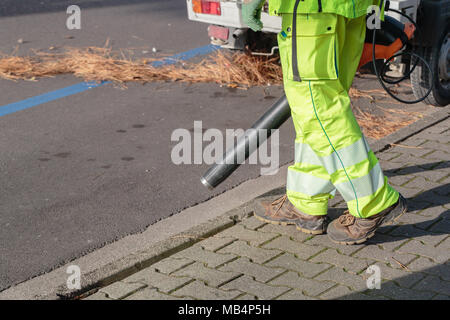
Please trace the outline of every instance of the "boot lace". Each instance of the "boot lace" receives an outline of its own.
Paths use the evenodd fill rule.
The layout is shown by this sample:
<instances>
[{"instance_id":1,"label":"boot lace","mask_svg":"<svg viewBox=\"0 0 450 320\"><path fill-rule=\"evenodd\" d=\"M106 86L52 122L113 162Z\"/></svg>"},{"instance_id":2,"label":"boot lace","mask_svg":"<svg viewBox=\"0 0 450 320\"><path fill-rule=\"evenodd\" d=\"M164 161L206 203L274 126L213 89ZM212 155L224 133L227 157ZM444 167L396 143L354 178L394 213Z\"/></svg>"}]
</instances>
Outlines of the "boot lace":
<instances>
[{"instance_id":1,"label":"boot lace","mask_svg":"<svg viewBox=\"0 0 450 320\"><path fill-rule=\"evenodd\" d=\"M270 204L273 206L277 206L275 211L274 214L275 215L277 214L282 207L286 201L287 197L287 195L285 195L278 199L277 199Z\"/></svg>"},{"instance_id":2,"label":"boot lace","mask_svg":"<svg viewBox=\"0 0 450 320\"><path fill-rule=\"evenodd\" d=\"M356 219L356 218L347 211L343 213L345 214L343 215L341 215L338 219L339 224L340 224L343 226L348 226L353 225Z\"/></svg>"}]
</instances>

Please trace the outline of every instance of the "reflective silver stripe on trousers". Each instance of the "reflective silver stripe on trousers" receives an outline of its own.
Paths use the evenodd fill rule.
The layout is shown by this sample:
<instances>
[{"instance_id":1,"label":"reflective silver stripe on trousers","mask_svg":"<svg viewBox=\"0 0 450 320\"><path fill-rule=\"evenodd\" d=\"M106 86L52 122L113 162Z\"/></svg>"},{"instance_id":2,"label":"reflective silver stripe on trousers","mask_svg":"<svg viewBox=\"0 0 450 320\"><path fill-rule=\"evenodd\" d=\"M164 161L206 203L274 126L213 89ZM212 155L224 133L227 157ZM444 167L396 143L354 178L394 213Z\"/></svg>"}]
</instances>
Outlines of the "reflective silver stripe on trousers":
<instances>
[{"instance_id":1,"label":"reflective silver stripe on trousers","mask_svg":"<svg viewBox=\"0 0 450 320\"><path fill-rule=\"evenodd\" d=\"M330 175L339 170L343 169L340 161L339 160L339 156L346 168L350 167L368 159L368 153L370 152L370 148L364 136L363 137L351 145L337 150L338 156L335 152L325 157L319 157L308 144L296 143L295 146L295 163L302 163L314 165L319 165L324 167Z\"/></svg>"},{"instance_id":2,"label":"reflective silver stripe on trousers","mask_svg":"<svg viewBox=\"0 0 450 320\"><path fill-rule=\"evenodd\" d=\"M334 195L336 190L331 181L322 179L309 174L297 171L294 169L288 169L286 190L298 192L311 196L322 194L330 194Z\"/></svg>"},{"instance_id":3,"label":"reflective silver stripe on trousers","mask_svg":"<svg viewBox=\"0 0 450 320\"><path fill-rule=\"evenodd\" d=\"M362 177L352 179L350 184L350 181L343 182L335 185L335 186L341 194L346 202L350 201L355 200L355 193L354 189L356 190L356 194L358 199L374 194L379 189L384 186L384 175L381 168L379 163L377 163L368 174ZM352 188L352 183L354 188Z\"/></svg>"}]
</instances>

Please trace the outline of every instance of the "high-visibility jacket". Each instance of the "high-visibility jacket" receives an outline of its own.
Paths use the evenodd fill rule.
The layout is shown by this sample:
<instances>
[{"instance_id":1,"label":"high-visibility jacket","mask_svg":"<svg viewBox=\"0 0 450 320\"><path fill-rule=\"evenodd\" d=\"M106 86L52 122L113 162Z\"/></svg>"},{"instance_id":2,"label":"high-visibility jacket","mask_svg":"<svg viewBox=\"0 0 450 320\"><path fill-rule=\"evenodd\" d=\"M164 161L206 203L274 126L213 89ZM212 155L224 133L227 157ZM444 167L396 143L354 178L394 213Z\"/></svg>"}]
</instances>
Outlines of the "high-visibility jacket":
<instances>
[{"instance_id":1,"label":"high-visibility jacket","mask_svg":"<svg viewBox=\"0 0 450 320\"><path fill-rule=\"evenodd\" d=\"M297 3L297 13L315 13L319 12L330 13L335 13L348 18L356 18L367 14L367 8L372 5L379 5L380 0L269 0L269 13L272 15L280 15L286 13L293 13Z\"/></svg>"}]
</instances>

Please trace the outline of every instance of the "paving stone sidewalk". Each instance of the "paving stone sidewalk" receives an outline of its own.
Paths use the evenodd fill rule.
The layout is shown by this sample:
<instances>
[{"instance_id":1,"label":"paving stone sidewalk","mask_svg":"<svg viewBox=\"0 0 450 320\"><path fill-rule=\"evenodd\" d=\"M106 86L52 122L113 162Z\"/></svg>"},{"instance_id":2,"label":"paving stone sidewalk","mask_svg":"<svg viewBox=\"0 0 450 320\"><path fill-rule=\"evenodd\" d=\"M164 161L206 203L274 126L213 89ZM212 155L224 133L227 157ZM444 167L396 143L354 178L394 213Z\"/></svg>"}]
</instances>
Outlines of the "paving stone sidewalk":
<instances>
[{"instance_id":1,"label":"paving stone sidewalk","mask_svg":"<svg viewBox=\"0 0 450 320\"><path fill-rule=\"evenodd\" d=\"M311 299L450 299L450 118L377 155L391 184L407 198L410 209L400 220L400 225L380 228L376 236L363 245L345 246L333 244L326 235L310 236L297 231L294 226L283 227L263 223L252 216L225 230L122 280L101 289L86 299ZM374 273L367 273L368 266L378 265L382 278L381 289L368 289L367 280ZM338 195L331 203L330 215L334 219L345 211L345 202Z\"/></svg>"}]
</instances>

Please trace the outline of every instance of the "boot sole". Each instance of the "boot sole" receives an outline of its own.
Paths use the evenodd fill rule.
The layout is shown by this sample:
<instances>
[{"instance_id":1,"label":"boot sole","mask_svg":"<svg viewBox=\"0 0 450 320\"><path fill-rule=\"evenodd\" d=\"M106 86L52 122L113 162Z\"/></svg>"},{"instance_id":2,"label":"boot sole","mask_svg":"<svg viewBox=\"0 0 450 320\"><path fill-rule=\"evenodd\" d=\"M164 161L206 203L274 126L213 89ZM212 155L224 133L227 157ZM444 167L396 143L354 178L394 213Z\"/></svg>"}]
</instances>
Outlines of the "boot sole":
<instances>
[{"instance_id":1,"label":"boot sole","mask_svg":"<svg viewBox=\"0 0 450 320\"><path fill-rule=\"evenodd\" d=\"M374 231L365 237L365 238L353 241L337 241L330 238L329 239L333 242L338 244L347 245L361 244L365 242L369 239L373 237L375 234L375 229ZM405 213L407 212L407 208L405 207L400 214L393 218L387 221L383 221L380 225L381 226L392 225L396 224L398 219Z\"/></svg>"},{"instance_id":2,"label":"boot sole","mask_svg":"<svg viewBox=\"0 0 450 320\"><path fill-rule=\"evenodd\" d=\"M343 245L350 245L361 244L365 242L369 239L373 237L375 234L375 232L372 232L364 238L358 240L350 241L340 241L334 240L330 238L329 238L332 242Z\"/></svg>"},{"instance_id":3,"label":"boot sole","mask_svg":"<svg viewBox=\"0 0 450 320\"><path fill-rule=\"evenodd\" d=\"M287 226L291 226L296 224L295 222L275 221L263 218L263 217L258 216L255 214L256 219L261 220L259 221L265 222L276 225L285 227ZM294 227L298 230L307 234L315 234L313 235L324 234L325 232L326 231L314 230L310 230L302 228L298 226Z\"/></svg>"},{"instance_id":4,"label":"boot sole","mask_svg":"<svg viewBox=\"0 0 450 320\"><path fill-rule=\"evenodd\" d=\"M269 223L269 224L285 226L291 225L295 225L295 222L289 222L277 221L266 219L257 215L254 215L257 219L263 222Z\"/></svg>"},{"instance_id":5,"label":"boot sole","mask_svg":"<svg viewBox=\"0 0 450 320\"><path fill-rule=\"evenodd\" d=\"M269 220L261 217L257 215L254 216L259 220L270 224L277 225L285 226L292 225L296 225L296 223L294 222L286 222ZM304 233L308 234L317 235L322 234L325 232L323 231L318 231L320 230L315 231L306 229L296 226L296 229Z\"/></svg>"},{"instance_id":6,"label":"boot sole","mask_svg":"<svg viewBox=\"0 0 450 320\"><path fill-rule=\"evenodd\" d=\"M300 226L296 226L296 229L304 233L314 235L320 235L325 233L325 231L315 230L311 230L299 227Z\"/></svg>"}]
</instances>

